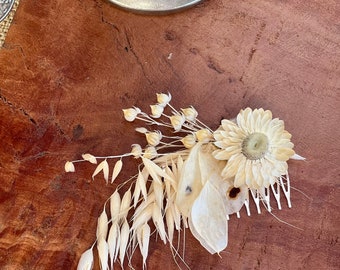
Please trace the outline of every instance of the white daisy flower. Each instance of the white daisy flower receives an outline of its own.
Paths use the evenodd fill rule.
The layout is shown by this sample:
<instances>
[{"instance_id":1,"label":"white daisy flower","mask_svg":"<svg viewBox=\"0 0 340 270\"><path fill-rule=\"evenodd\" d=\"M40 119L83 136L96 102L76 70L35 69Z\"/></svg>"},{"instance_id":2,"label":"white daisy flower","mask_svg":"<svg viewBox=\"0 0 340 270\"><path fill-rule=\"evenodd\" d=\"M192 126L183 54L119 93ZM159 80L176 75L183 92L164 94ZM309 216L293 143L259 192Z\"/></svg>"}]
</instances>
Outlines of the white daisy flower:
<instances>
[{"instance_id":1,"label":"white daisy flower","mask_svg":"<svg viewBox=\"0 0 340 270\"><path fill-rule=\"evenodd\" d=\"M293 144L290 140L291 134L284 130L284 122L278 118L272 119L272 113L268 110L258 109L252 110L249 108L240 111L235 122L228 120L222 120L220 128L214 132L214 137L216 141L214 144L219 148L213 152L214 157L219 160L228 160L227 164L221 173L224 178L235 177L234 187L239 187L245 184L250 188L257 189L261 187L266 188L275 183L280 176L286 174L288 169L287 160L294 155Z\"/></svg>"}]
</instances>

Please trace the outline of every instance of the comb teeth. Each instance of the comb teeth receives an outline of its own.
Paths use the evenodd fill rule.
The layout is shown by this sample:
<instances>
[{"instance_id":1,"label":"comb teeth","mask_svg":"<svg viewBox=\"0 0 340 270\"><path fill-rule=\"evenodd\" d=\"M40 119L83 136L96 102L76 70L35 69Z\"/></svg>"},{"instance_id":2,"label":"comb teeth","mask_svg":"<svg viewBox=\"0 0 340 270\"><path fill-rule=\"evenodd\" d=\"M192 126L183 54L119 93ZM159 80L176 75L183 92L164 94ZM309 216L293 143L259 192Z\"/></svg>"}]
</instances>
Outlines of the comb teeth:
<instances>
[{"instance_id":1,"label":"comb teeth","mask_svg":"<svg viewBox=\"0 0 340 270\"><path fill-rule=\"evenodd\" d=\"M286 199L288 207L291 208L290 191L291 187L290 186L290 181L289 176L287 171L286 175L279 177L277 183L271 185L267 188L255 189L250 189L249 192L255 204L256 208L258 214L261 214L261 209L260 205L261 201L263 205L268 212L271 212L272 208L270 202L271 193L276 201L278 210L282 209L280 198L281 200L281 189ZM249 217L251 215L250 208L250 204L249 199L244 201L244 206ZM240 218L240 212L235 212L237 218ZM229 220L229 215L227 216L228 220Z\"/></svg>"}]
</instances>

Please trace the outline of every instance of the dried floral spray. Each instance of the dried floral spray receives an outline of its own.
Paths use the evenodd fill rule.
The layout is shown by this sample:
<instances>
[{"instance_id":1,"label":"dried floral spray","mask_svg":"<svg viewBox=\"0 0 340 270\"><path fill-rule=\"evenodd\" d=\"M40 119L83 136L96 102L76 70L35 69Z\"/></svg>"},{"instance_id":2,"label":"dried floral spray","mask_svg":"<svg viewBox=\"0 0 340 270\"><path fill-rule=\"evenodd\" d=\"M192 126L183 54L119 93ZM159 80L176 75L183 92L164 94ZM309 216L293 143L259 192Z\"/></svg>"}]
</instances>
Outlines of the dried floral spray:
<instances>
[{"instance_id":1,"label":"dried floral spray","mask_svg":"<svg viewBox=\"0 0 340 270\"><path fill-rule=\"evenodd\" d=\"M112 269L117 259L123 268L125 257L131 267L131 256L138 247L143 259L143 268L145 268L151 233L150 221L154 224L158 236L166 245L168 241L175 255L179 255L173 243L174 232L187 228L207 251L212 254L219 253L228 246L228 215L235 214L240 217L239 211L244 205L250 216L249 198L253 199L259 214L261 201L267 211L271 212L270 193L275 197L278 209L281 209L281 193L282 191L290 208L290 183L287 160L291 159L304 160L301 156L295 154L291 140L291 134L285 130L283 121L273 117L269 110L247 108L240 111L235 120L222 120L220 127L215 131L197 119L198 113L193 106L178 111L170 104L171 94L157 94L157 104L151 106L151 114L146 114L136 107L123 110L124 118L130 122L137 120L145 122L147 127L136 128L137 132L144 134L147 144L144 148L138 144L133 144L129 153L117 156L97 157L90 154L83 154L81 160L67 161L65 165L65 172L75 172L75 163L85 161L95 164L101 160L92 174L92 178L102 172L106 182L114 182L123 168L123 158L132 157L142 160L137 174L129 180L131 187L121 196L117 189L109 199L109 218L105 205L98 219L96 239L91 248L84 252L78 263L78 270L93 269L93 246L97 246L101 269ZM107 159L117 159L109 178L110 169ZM170 131L170 135L164 134L159 130L148 130L154 126ZM166 108L171 111L171 116L165 113Z\"/></svg>"}]
</instances>

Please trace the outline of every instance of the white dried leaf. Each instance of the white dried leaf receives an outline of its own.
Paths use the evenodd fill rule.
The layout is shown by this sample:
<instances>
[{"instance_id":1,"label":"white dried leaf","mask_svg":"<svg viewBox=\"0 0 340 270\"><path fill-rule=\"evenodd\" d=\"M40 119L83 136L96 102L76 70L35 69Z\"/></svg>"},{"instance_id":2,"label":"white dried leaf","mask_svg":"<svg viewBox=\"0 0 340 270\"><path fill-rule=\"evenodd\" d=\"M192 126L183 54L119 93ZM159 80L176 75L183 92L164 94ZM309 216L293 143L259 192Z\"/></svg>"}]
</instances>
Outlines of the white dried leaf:
<instances>
[{"instance_id":1,"label":"white dried leaf","mask_svg":"<svg viewBox=\"0 0 340 270\"><path fill-rule=\"evenodd\" d=\"M114 221L118 220L119 216L121 201L120 195L119 194L117 190L111 195L110 200L110 211L112 222L116 222Z\"/></svg>"},{"instance_id":2,"label":"white dried leaf","mask_svg":"<svg viewBox=\"0 0 340 270\"><path fill-rule=\"evenodd\" d=\"M120 234L119 226L117 222L113 222L109 232L108 239L108 245L110 260L110 266L112 270L113 268L113 263L114 263L116 259L118 254L119 240L119 232Z\"/></svg>"},{"instance_id":3,"label":"white dried leaf","mask_svg":"<svg viewBox=\"0 0 340 270\"><path fill-rule=\"evenodd\" d=\"M120 219L121 221L125 219L127 216L128 212L130 208L131 200L131 188L129 188L125 193L123 196L120 207L120 214L119 212Z\"/></svg>"},{"instance_id":4,"label":"white dried leaf","mask_svg":"<svg viewBox=\"0 0 340 270\"><path fill-rule=\"evenodd\" d=\"M92 178L94 181L94 177L100 172L103 171L104 177L104 178L106 181L106 183L108 183L109 167L109 166L106 159L100 163L96 168L93 174L92 173Z\"/></svg>"},{"instance_id":5,"label":"white dried leaf","mask_svg":"<svg viewBox=\"0 0 340 270\"><path fill-rule=\"evenodd\" d=\"M121 159L117 161L113 169L112 177L111 179L111 183L113 183L115 179L116 179L120 172L122 168L123 164L122 160Z\"/></svg>"},{"instance_id":6,"label":"white dried leaf","mask_svg":"<svg viewBox=\"0 0 340 270\"><path fill-rule=\"evenodd\" d=\"M97 225L97 229L96 236L98 240L101 237L106 238L108 230L108 219L104 206L104 208L101 214L98 219Z\"/></svg>"},{"instance_id":7,"label":"white dried leaf","mask_svg":"<svg viewBox=\"0 0 340 270\"><path fill-rule=\"evenodd\" d=\"M213 157L212 153L215 148L212 144L203 144L198 152L198 156L199 166L201 177L201 182L203 186L213 174L220 175L222 171L225 166L225 161L218 160Z\"/></svg>"},{"instance_id":8,"label":"white dried leaf","mask_svg":"<svg viewBox=\"0 0 340 270\"><path fill-rule=\"evenodd\" d=\"M98 238L97 247L99 257L100 265L101 270L107 270L108 268L108 245L107 243L103 237Z\"/></svg>"},{"instance_id":9,"label":"white dried leaf","mask_svg":"<svg viewBox=\"0 0 340 270\"><path fill-rule=\"evenodd\" d=\"M65 168L65 172L75 172L75 168L73 162L68 161L65 163L64 170Z\"/></svg>"},{"instance_id":10,"label":"white dried leaf","mask_svg":"<svg viewBox=\"0 0 340 270\"><path fill-rule=\"evenodd\" d=\"M207 249L211 254L218 253L225 249L228 243L227 226L227 211L222 197L219 191L210 181L207 181L199 195L192 206L191 212L189 218L190 229L194 236L200 241L201 245Z\"/></svg>"},{"instance_id":11,"label":"white dried leaf","mask_svg":"<svg viewBox=\"0 0 340 270\"><path fill-rule=\"evenodd\" d=\"M202 144L198 142L190 151L188 158L184 163L180 175L176 199L176 203L180 211L183 216L188 217L192 205L199 194L200 194L202 187L199 159L199 152L201 148Z\"/></svg>"},{"instance_id":12,"label":"white dried leaf","mask_svg":"<svg viewBox=\"0 0 340 270\"><path fill-rule=\"evenodd\" d=\"M77 270L91 270L93 266L93 260L94 262L93 253L92 246L91 248L87 250L82 254L78 263Z\"/></svg>"},{"instance_id":13,"label":"white dried leaf","mask_svg":"<svg viewBox=\"0 0 340 270\"><path fill-rule=\"evenodd\" d=\"M123 224L121 228L120 235L120 240L119 257L120 263L122 267L122 269L124 269L123 264L124 264L124 260L129 239L129 226L127 220L125 219Z\"/></svg>"},{"instance_id":14,"label":"white dried leaf","mask_svg":"<svg viewBox=\"0 0 340 270\"><path fill-rule=\"evenodd\" d=\"M222 179L222 183L218 186L219 188L220 194L224 197L226 210L228 215L239 212L247 199L249 202L249 189L248 189L247 185L243 185L237 188L233 187L233 182L229 180L229 186L227 185L228 181ZM225 187L227 187L228 186L227 190Z\"/></svg>"},{"instance_id":15,"label":"white dried leaf","mask_svg":"<svg viewBox=\"0 0 340 270\"><path fill-rule=\"evenodd\" d=\"M97 164L97 160L96 160L95 156L92 155L88 153L84 154L83 153L82 158L86 161L88 161L93 164Z\"/></svg>"}]
</instances>

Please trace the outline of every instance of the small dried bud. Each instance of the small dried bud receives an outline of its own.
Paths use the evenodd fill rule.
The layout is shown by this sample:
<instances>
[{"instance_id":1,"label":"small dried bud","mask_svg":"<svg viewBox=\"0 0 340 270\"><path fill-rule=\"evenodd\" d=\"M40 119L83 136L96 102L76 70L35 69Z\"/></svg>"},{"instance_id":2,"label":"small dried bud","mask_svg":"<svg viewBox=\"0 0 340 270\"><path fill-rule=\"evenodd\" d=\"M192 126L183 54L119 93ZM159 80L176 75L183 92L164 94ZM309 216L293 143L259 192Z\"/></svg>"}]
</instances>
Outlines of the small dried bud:
<instances>
[{"instance_id":1,"label":"small dried bud","mask_svg":"<svg viewBox=\"0 0 340 270\"><path fill-rule=\"evenodd\" d=\"M129 122L133 122L139 113L141 113L141 110L139 108L135 107L134 108L124 109L123 108L124 118Z\"/></svg>"},{"instance_id":2,"label":"small dried bud","mask_svg":"<svg viewBox=\"0 0 340 270\"><path fill-rule=\"evenodd\" d=\"M188 148L188 149L193 147L196 143L196 136L194 134L190 134L186 136L181 140L181 141L186 148Z\"/></svg>"},{"instance_id":3,"label":"small dried bud","mask_svg":"<svg viewBox=\"0 0 340 270\"><path fill-rule=\"evenodd\" d=\"M96 160L95 156L92 155L87 153L88 154L83 154L82 157L84 160L88 161L93 164L97 164L97 160Z\"/></svg>"},{"instance_id":4,"label":"small dried bud","mask_svg":"<svg viewBox=\"0 0 340 270\"><path fill-rule=\"evenodd\" d=\"M68 172L75 172L75 168L73 163L69 161L68 160L65 164L65 171Z\"/></svg>"},{"instance_id":5,"label":"small dried bud","mask_svg":"<svg viewBox=\"0 0 340 270\"><path fill-rule=\"evenodd\" d=\"M185 120L185 118L183 114L176 114L172 116L171 115L170 120L171 124L173 127L175 131L179 131L181 129L183 124L184 124Z\"/></svg>"},{"instance_id":6,"label":"small dried bud","mask_svg":"<svg viewBox=\"0 0 340 270\"><path fill-rule=\"evenodd\" d=\"M156 157L157 157L157 151L155 147L154 146L150 146L145 149L143 157L148 159L152 159Z\"/></svg>"},{"instance_id":7,"label":"small dried bud","mask_svg":"<svg viewBox=\"0 0 340 270\"><path fill-rule=\"evenodd\" d=\"M149 131L145 128L143 127L139 127L134 129L136 130L136 131L140 133L144 134Z\"/></svg>"},{"instance_id":8,"label":"small dried bud","mask_svg":"<svg viewBox=\"0 0 340 270\"><path fill-rule=\"evenodd\" d=\"M154 132L149 132L145 133L146 139L149 145L153 146L157 146L160 142L162 138L162 135L160 131L156 131Z\"/></svg>"},{"instance_id":9,"label":"small dried bud","mask_svg":"<svg viewBox=\"0 0 340 270\"><path fill-rule=\"evenodd\" d=\"M140 158L142 154L142 149L140 145L138 144L134 144L130 147L132 147L131 154L136 158Z\"/></svg>"},{"instance_id":10,"label":"small dried bud","mask_svg":"<svg viewBox=\"0 0 340 270\"><path fill-rule=\"evenodd\" d=\"M170 102L171 98L171 94L169 93L167 94L169 95L167 95L163 93L159 94L155 94L157 95L157 101L159 104L159 105L164 107Z\"/></svg>"},{"instance_id":11,"label":"small dried bud","mask_svg":"<svg viewBox=\"0 0 340 270\"><path fill-rule=\"evenodd\" d=\"M198 117L198 113L191 105L191 107L183 109L181 109L187 120L190 121L195 122L197 115Z\"/></svg>"},{"instance_id":12,"label":"small dried bud","mask_svg":"<svg viewBox=\"0 0 340 270\"><path fill-rule=\"evenodd\" d=\"M196 132L197 141L198 140L200 142L209 142L213 137L212 133L207 129L202 129Z\"/></svg>"},{"instance_id":13,"label":"small dried bud","mask_svg":"<svg viewBox=\"0 0 340 270\"><path fill-rule=\"evenodd\" d=\"M151 109L151 116L154 118L160 118L164 110L164 106L160 105L161 104L158 104L154 105L150 105Z\"/></svg>"}]
</instances>

